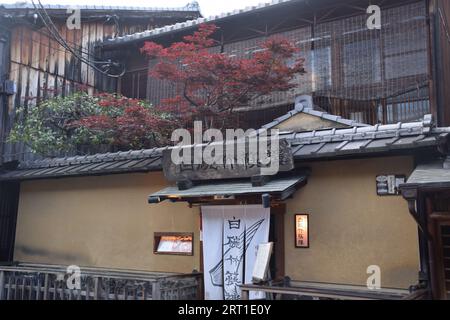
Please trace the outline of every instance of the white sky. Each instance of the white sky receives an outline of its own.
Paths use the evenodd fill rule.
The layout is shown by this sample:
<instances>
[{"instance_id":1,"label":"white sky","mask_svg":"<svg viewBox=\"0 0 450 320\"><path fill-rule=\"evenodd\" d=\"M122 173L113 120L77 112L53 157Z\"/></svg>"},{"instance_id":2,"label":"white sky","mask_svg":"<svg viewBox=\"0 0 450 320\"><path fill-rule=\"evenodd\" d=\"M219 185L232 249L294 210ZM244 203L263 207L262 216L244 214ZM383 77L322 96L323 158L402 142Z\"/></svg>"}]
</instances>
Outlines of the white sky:
<instances>
[{"instance_id":1,"label":"white sky","mask_svg":"<svg viewBox=\"0 0 450 320\"><path fill-rule=\"evenodd\" d=\"M42 3L55 4L94 5L109 5L136 6L159 7L182 7L192 0L116 0L41 0ZM223 12L227 12L264 2L270 2L267 0L196 0L199 2L201 11L204 16L207 16L219 14ZM8 3L25 2L20 0L0 0L0 3Z\"/></svg>"}]
</instances>

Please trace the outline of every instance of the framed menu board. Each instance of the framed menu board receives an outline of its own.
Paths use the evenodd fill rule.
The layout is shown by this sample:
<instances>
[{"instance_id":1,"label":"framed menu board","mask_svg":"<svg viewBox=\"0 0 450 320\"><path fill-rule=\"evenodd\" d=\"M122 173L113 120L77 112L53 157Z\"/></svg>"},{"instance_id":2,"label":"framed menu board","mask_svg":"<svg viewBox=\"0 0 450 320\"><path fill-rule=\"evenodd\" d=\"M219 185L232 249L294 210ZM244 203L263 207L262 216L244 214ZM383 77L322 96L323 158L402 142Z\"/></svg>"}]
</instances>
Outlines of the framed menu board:
<instances>
[{"instance_id":1,"label":"framed menu board","mask_svg":"<svg viewBox=\"0 0 450 320\"><path fill-rule=\"evenodd\" d=\"M154 254L163 254L186 255L193 255L193 233L184 233L168 232L164 233L156 232L154 235Z\"/></svg>"},{"instance_id":2,"label":"framed menu board","mask_svg":"<svg viewBox=\"0 0 450 320\"><path fill-rule=\"evenodd\" d=\"M309 214L296 214L295 217L295 247L298 248L309 248Z\"/></svg>"}]
</instances>

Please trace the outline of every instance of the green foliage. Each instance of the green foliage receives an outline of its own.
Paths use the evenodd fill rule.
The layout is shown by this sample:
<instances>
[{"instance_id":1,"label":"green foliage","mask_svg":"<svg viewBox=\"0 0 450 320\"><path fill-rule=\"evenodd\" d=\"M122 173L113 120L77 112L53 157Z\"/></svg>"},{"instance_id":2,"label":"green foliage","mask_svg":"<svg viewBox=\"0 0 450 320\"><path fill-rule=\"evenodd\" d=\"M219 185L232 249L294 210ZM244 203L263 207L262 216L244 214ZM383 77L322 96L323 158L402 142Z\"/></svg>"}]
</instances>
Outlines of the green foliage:
<instances>
[{"instance_id":1,"label":"green foliage","mask_svg":"<svg viewBox=\"0 0 450 320\"><path fill-rule=\"evenodd\" d=\"M157 111L149 104L143 101L105 93L93 95L80 91L65 97L57 97L46 100L34 106L17 110L17 121L9 136L8 141L13 143L22 142L29 146L34 152L47 156L52 156L58 153L79 152L81 147L85 149L94 150L101 145L107 145L109 149L123 149L151 147L163 140L160 130L164 128L166 134L169 129L167 125L170 121L168 115Z\"/></svg>"}]
</instances>

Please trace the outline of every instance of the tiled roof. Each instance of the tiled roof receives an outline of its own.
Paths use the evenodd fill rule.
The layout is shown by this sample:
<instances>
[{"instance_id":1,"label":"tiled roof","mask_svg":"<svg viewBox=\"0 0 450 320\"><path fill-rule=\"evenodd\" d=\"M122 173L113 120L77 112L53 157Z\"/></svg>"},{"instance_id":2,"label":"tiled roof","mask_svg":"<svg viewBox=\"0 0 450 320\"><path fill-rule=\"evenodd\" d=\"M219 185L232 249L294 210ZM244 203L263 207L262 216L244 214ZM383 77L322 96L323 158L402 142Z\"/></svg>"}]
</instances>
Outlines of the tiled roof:
<instances>
[{"instance_id":1,"label":"tiled roof","mask_svg":"<svg viewBox=\"0 0 450 320\"><path fill-rule=\"evenodd\" d=\"M198 3L194 2L182 7L155 7L133 6L114 6L92 5L70 5L48 4L43 4L44 8L50 10L58 10L75 9L88 10L105 11L109 10L120 11L139 11L160 12L167 11L198 12L199 8ZM18 9L34 9L33 3L24 1L22 2L18 2L11 4L4 4L0 3L0 8L17 10Z\"/></svg>"},{"instance_id":2,"label":"tiled roof","mask_svg":"<svg viewBox=\"0 0 450 320\"><path fill-rule=\"evenodd\" d=\"M421 122L404 123L336 129L281 134L281 137L287 139L291 144L293 154L296 161L304 161L325 158L338 158L344 156L356 156L366 154L388 154L393 151L406 151L430 147L435 147L441 144L450 134L450 127L442 128L432 128L431 116L425 116L425 120ZM138 150L134 151L50 159L21 163L18 169L4 172L0 176L0 180L20 180L88 175L100 175L118 173L155 171L162 170L162 153L165 148Z\"/></svg>"},{"instance_id":3,"label":"tiled roof","mask_svg":"<svg viewBox=\"0 0 450 320\"><path fill-rule=\"evenodd\" d=\"M331 129L287 134L281 135L290 141L293 151L295 160L335 157L350 155L378 153L384 153L395 150L415 149L419 148L435 146L439 144L442 139L447 137L450 132L450 128L432 128L431 115L427 115L422 122L401 123L395 124L348 128L342 129Z\"/></svg>"},{"instance_id":4,"label":"tiled roof","mask_svg":"<svg viewBox=\"0 0 450 320\"><path fill-rule=\"evenodd\" d=\"M163 34L181 30L193 27L200 24L210 22L216 22L223 19L239 15L275 7L289 2L304 2L304 0L272 0L271 2L265 3L261 3L255 6L250 6L243 9L240 9L225 13L208 17L204 17L193 20L191 20L181 23L179 23L137 33L109 39L103 42L104 45L117 44L127 43L127 42L147 39L151 38L155 36L159 36Z\"/></svg>"},{"instance_id":5,"label":"tiled roof","mask_svg":"<svg viewBox=\"0 0 450 320\"><path fill-rule=\"evenodd\" d=\"M51 158L29 162L22 162L16 170L4 173L0 176L0 180L12 180L19 179L23 180L45 178L64 177L86 175L99 175L130 172L144 172L161 170L162 151L167 148L156 148L152 149L138 150L125 152L109 153L84 156L79 156L60 158Z\"/></svg>"},{"instance_id":6,"label":"tiled roof","mask_svg":"<svg viewBox=\"0 0 450 320\"><path fill-rule=\"evenodd\" d=\"M450 187L450 158L445 159L437 160L431 162L418 165L411 175L408 179L406 183L400 186L401 189L407 188L428 187Z\"/></svg>"},{"instance_id":7,"label":"tiled roof","mask_svg":"<svg viewBox=\"0 0 450 320\"><path fill-rule=\"evenodd\" d=\"M149 196L162 200L167 199L173 196L182 198L203 197L218 195L226 196L227 195L239 195L260 194L268 192L282 194L303 182L307 179L308 173L305 172L287 175L271 180L261 186L252 186L250 179L237 179L226 181L215 181L212 183L206 183L195 185L188 189L184 190L179 190L178 186L168 187ZM290 195L289 193L284 196Z\"/></svg>"}]
</instances>

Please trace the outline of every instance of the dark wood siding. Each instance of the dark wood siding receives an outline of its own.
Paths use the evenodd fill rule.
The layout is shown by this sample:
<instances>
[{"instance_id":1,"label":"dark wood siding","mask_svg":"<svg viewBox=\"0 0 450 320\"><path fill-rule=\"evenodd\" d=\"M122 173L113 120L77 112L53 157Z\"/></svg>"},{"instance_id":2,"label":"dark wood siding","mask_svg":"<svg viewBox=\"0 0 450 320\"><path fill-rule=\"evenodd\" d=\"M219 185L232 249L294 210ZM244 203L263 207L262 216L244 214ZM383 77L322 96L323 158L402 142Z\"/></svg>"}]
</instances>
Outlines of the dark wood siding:
<instances>
[{"instance_id":1,"label":"dark wood siding","mask_svg":"<svg viewBox=\"0 0 450 320\"><path fill-rule=\"evenodd\" d=\"M104 83L107 77L100 74L91 67L75 58L69 51L65 49L53 39L45 28L35 30L26 25L18 25L11 28L11 41L10 56L9 79L15 82L17 87L17 92L8 98L8 104L3 131L5 139L10 129L16 120L16 111L19 107L32 108L41 100L58 95L66 95L80 88L90 93L94 93L99 83ZM105 38L113 36L115 26L98 22L90 22L81 24L81 30L68 30L65 24L57 24L58 30L71 47L78 51L83 57L93 60L95 55L94 45ZM3 152L4 161L31 159L35 156L23 144L12 144L6 143ZM110 80L110 88L100 87L104 89L115 90L115 85Z\"/></svg>"},{"instance_id":2,"label":"dark wood siding","mask_svg":"<svg viewBox=\"0 0 450 320\"><path fill-rule=\"evenodd\" d=\"M13 259L13 254L15 237L19 194L19 183L11 182L0 182L0 262L11 262Z\"/></svg>"},{"instance_id":3,"label":"dark wood siding","mask_svg":"<svg viewBox=\"0 0 450 320\"><path fill-rule=\"evenodd\" d=\"M7 71L9 67L8 61L9 51L9 37L10 39L9 31L0 27L0 86L7 77ZM6 94L0 93L0 155L2 155L4 142L5 138L4 134L4 130L1 129L6 126L7 120L7 116L8 112L7 107L7 98ZM3 157L0 156L0 167L3 162Z\"/></svg>"},{"instance_id":4,"label":"dark wood siding","mask_svg":"<svg viewBox=\"0 0 450 320\"><path fill-rule=\"evenodd\" d=\"M435 29L434 30L435 44L434 44L436 52L434 54L435 62L437 101L439 110L440 122L439 124L443 126L450 126L450 42L450 1L446 0L438 0L433 3L432 11Z\"/></svg>"},{"instance_id":5,"label":"dark wood siding","mask_svg":"<svg viewBox=\"0 0 450 320\"><path fill-rule=\"evenodd\" d=\"M17 87L17 93L7 98L7 105L2 109L4 122L0 128L0 137L4 142L11 128L17 119L16 111L19 107L30 108L34 107L40 100L50 98L56 95L63 96L80 89L92 94L97 91L117 91L117 79L106 76L98 72L91 66L79 60L68 50L59 44L45 27L40 27L26 19L16 19L21 22L9 26L11 37L9 68L5 71L7 78L15 82ZM108 13L92 18L82 16L81 29L68 29L64 20L58 15L51 17L63 39L82 57L91 61L96 60L105 60L109 58L98 51L97 44L108 38L142 31L166 24L171 24L191 18L196 18L199 13L161 14L159 18L156 13L149 13L147 17L140 13L138 17L134 18L127 17L127 13L121 12L118 23L108 20ZM5 143L2 152L4 162L16 160L31 160L40 157L33 153L24 145L19 143L13 144ZM139 80L134 81L139 84L136 94L145 96L146 86L146 79L141 75Z\"/></svg>"}]
</instances>

